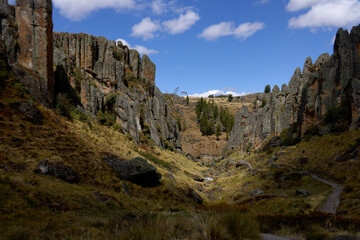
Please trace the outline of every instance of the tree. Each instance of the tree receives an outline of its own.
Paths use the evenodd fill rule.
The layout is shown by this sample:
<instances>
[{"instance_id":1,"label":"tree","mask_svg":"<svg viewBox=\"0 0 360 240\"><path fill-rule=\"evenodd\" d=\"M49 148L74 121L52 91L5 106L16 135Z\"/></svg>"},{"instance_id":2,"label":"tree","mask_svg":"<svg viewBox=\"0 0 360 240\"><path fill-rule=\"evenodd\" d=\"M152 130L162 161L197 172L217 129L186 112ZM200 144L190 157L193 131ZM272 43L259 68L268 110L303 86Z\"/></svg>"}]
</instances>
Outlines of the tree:
<instances>
[{"instance_id":1,"label":"tree","mask_svg":"<svg viewBox=\"0 0 360 240\"><path fill-rule=\"evenodd\" d=\"M272 90L271 89L270 85L266 85L265 88L264 93L268 93Z\"/></svg>"},{"instance_id":2,"label":"tree","mask_svg":"<svg viewBox=\"0 0 360 240\"><path fill-rule=\"evenodd\" d=\"M217 125L216 133L216 137L218 140L221 135L221 128L220 124Z\"/></svg>"},{"instance_id":3,"label":"tree","mask_svg":"<svg viewBox=\"0 0 360 240\"><path fill-rule=\"evenodd\" d=\"M189 96L187 94L186 103L187 107L189 104Z\"/></svg>"},{"instance_id":4,"label":"tree","mask_svg":"<svg viewBox=\"0 0 360 240\"><path fill-rule=\"evenodd\" d=\"M233 101L233 96L234 95L230 94L228 96L228 101L231 102Z\"/></svg>"},{"instance_id":5,"label":"tree","mask_svg":"<svg viewBox=\"0 0 360 240\"><path fill-rule=\"evenodd\" d=\"M213 109L214 120L216 121L218 119L219 115L219 111L218 106L215 105Z\"/></svg>"}]
</instances>

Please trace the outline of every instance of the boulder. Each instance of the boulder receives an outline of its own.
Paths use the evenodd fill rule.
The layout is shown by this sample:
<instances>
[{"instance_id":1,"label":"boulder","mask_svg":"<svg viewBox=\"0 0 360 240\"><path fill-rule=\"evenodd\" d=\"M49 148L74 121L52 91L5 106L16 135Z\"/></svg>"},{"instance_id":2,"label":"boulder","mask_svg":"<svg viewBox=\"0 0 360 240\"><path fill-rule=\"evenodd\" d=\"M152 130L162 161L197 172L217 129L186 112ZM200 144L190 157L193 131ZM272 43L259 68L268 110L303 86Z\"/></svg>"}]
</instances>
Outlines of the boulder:
<instances>
[{"instance_id":1,"label":"boulder","mask_svg":"<svg viewBox=\"0 0 360 240\"><path fill-rule=\"evenodd\" d=\"M36 125L42 125L43 123L43 117L41 113L39 112L34 103L30 102L21 102L19 108L19 109L26 117L29 121Z\"/></svg>"},{"instance_id":2,"label":"boulder","mask_svg":"<svg viewBox=\"0 0 360 240\"><path fill-rule=\"evenodd\" d=\"M77 172L75 171L70 167L66 165L62 162L56 161L52 163L47 159L44 160L38 163L38 168L40 168L36 170L36 172L55 176L57 178L69 183L78 183L80 179L80 178Z\"/></svg>"},{"instance_id":3,"label":"boulder","mask_svg":"<svg viewBox=\"0 0 360 240\"><path fill-rule=\"evenodd\" d=\"M306 197L310 195L310 192L306 190L296 190L295 192L295 196L301 196Z\"/></svg>"},{"instance_id":4,"label":"boulder","mask_svg":"<svg viewBox=\"0 0 360 240\"><path fill-rule=\"evenodd\" d=\"M250 169L251 170L253 169L251 165L248 161L244 160L241 160L237 162L236 165L237 168L241 166L242 167L246 169Z\"/></svg>"},{"instance_id":5,"label":"boulder","mask_svg":"<svg viewBox=\"0 0 360 240\"><path fill-rule=\"evenodd\" d=\"M202 198L194 189L189 187L186 191L186 194L185 195L189 198L194 200L196 202L194 203L201 204L202 204L203 200Z\"/></svg>"},{"instance_id":6,"label":"boulder","mask_svg":"<svg viewBox=\"0 0 360 240\"><path fill-rule=\"evenodd\" d=\"M156 167L148 163L145 159L138 157L133 159L129 161L120 159L116 156L112 155L105 155L104 160L117 174L121 179L127 180L135 183L142 186L154 186L158 184L162 176L157 171Z\"/></svg>"},{"instance_id":7,"label":"boulder","mask_svg":"<svg viewBox=\"0 0 360 240\"><path fill-rule=\"evenodd\" d=\"M264 193L264 191L260 189L256 189L251 192L251 196L256 196L260 195Z\"/></svg>"},{"instance_id":8,"label":"boulder","mask_svg":"<svg viewBox=\"0 0 360 240\"><path fill-rule=\"evenodd\" d=\"M264 144L263 151L266 151L270 149L271 148L281 146L282 142L281 138L278 136L276 136L272 138L271 137L270 141L268 141L265 145Z\"/></svg>"},{"instance_id":9,"label":"boulder","mask_svg":"<svg viewBox=\"0 0 360 240\"><path fill-rule=\"evenodd\" d=\"M200 177L202 176L196 175L192 175L192 178L196 181L200 182L204 182L204 178Z\"/></svg>"}]
</instances>

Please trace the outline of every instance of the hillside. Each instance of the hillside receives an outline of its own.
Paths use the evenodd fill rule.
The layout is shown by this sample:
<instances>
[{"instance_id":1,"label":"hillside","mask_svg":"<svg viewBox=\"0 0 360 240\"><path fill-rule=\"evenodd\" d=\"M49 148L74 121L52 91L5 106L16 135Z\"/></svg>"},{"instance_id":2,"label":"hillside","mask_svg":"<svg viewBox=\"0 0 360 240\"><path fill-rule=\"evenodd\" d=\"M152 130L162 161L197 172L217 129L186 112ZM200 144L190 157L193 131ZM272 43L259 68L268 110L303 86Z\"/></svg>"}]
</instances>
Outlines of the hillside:
<instances>
[{"instance_id":1,"label":"hillside","mask_svg":"<svg viewBox=\"0 0 360 240\"><path fill-rule=\"evenodd\" d=\"M205 157L209 159L220 157L224 148L225 148L227 140L225 131L217 138L215 134L208 136L201 133L198 121L196 115L196 104L201 98L190 97L188 106L186 103L186 97L180 97L169 94L165 95L170 101L169 105L173 110L176 119L180 121L182 128L180 132L181 136L181 144L183 152L188 153L196 157ZM230 113L235 116L237 112L241 110L244 105L250 108L253 107L256 98L256 94L249 94L249 95L238 97L234 97L233 101L229 102L227 98L207 98L207 101L213 101L215 105L221 108L229 109Z\"/></svg>"}]
</instances>

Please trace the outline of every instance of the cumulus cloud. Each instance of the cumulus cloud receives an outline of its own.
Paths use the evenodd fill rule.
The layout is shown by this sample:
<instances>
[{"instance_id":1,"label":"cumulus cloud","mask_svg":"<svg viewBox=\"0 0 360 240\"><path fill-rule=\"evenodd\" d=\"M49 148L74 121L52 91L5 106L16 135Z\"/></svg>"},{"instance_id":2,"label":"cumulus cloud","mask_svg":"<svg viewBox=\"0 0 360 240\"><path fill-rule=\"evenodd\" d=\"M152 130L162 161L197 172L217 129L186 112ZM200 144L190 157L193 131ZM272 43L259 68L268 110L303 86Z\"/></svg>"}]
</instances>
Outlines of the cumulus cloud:
<instances>
[{"instance_id":1,"label":"cumulus cloud","mask_svg":"<svg viewBox=\"0 0 360 240\"><path fill-rule=\"evenodd\" d=\"M241 24L237 27L236 28L234 22L221 22L221 23L209 26L210 27L205 28L201 34L199 34L199 37L203 38L209 41L218 39L218 38L232 35L236 37L237 38L245 39L251 36L257 32L257 31L262 30L265 26L265 24L260 22L248 23L250 22Z\"/></svg>"},{"instance_id":2,"label":"cumulus cloud","mask_svg":"<svg viewBox=\"0 0 360 240\"><path fill-rule=\"evenodd\" d=\"M133 26L131 36L137 37L141 37L145 40L147 40L155 37L157 32L162 31L166 32L173 35L182 33L191 28L200 18L198 14L191 10L187 10L187 13L182 14L177 18L165 21L161 23L159 21L153 20L149 17L142 19L141 22Z\"/></svg>"},{"instance_id":3,"label":"cumulus cloud","mask_svg":"<svg viewBox=\"0 0 360 240\"><path fill-rule=\"evenodd\" d=\"M150 39L155 37L155 33L160 30L161 30L161 26L159 22L157 21L152 21L150 17L149 17L142 19L140 23L137 24L132 27L132 31L131 36L137 37L141 37L145 40Z\"/></svg>"},{"instance_id":4,"label":"cumulus cloud","mask_svg":"<svg viewBox=\"0 0 360 240\"><path fill-rule=\"evenodd\" d=\"M288 23L290 28L313 28L311 29L322 27L349 27L358 24L360 21L360 4L359 0L290 0L286 7L287 11L296 12L302 10L308 11L296 17L291 18Z\"/></svg>"},{"instance_id":5,"label":"cumulus cloud","mask_svg":"<svg viewBox=\"0 0 360 240\"><path fill-rule=\"evenodd\" d=\"M123 45L128 46L129 49L135 49L141 54L151 55L152 54L156 54L160 53L158 51L153 49L149 49L145 47L140 45L135 45L133 48L126 40L122 39L117 39L116 42L121 41Z\"/></svg>"},{"instance_id":6,"label":"cumulus cloud","mask_svg":"<svg viewBox=\"0 0 360 240\"><path fill-rule=\"evenodd\" d=\"M86 17L94 11L101 9L108 8L112 8L118 10L133 9L137 6L135 0L75 0L77 1L71 0L53 0L54 6L60 10L60 14L64 16L69 19L76 21L80 20Z\"/></svg>"},{"instance_id":7,"label":"cumulus cloud","mask_svg":"<svg viewBox=\"0 0 360 240\"><path fill-rule=\"evenodd\" d=\"M218 96L223 95L230 95L230 94L236 97L237 96L243 96L247 94L245 93L239 93L231 91L225 91L227 92L220 90L212 90L202 93L196 93L188 96L191 97L208 97L210 95Z\"/></svg>"},{"instance_id":8,"label":"cumulus cloud","mask_svg":"<svg viewBox=\"0 0 360 240\"><path fill-rule=\"evenodd\" d=\"M152 12L159 15L165 13L167 10L167 6L166 2L163 1L165 0L156 0L152 2L151 5Z\"/></svg>"},{"instance_id":9,"label":"cumulus cloud","mask_svg":"<svg viewBox=\"0 0 360 240\"><path fill-rule=\"evenodd\" d=\"M199 14L198 14L191 10L189 10L184 14L182 14L177 18L171 20L165 21L162 23L164 27L165 31L166 31L173 35L178 34L180 34L191 28L200 18Z\"/></svg>"}]
</instances>

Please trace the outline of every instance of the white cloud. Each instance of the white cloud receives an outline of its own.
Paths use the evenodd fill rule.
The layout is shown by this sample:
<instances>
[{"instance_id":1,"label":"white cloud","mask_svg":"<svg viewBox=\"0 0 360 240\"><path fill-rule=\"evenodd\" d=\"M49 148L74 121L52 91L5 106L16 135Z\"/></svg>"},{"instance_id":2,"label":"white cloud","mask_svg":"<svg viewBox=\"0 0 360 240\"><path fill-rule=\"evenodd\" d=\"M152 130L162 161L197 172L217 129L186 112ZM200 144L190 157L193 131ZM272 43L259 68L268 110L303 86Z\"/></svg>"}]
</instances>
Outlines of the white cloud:
<instances>
[{"instance_id":1,"label":"white cloud","mask_svg":"<svg viewBox=\"0 0 360 240\"><path fill-rule=\"evenodd\" d=\"M188 96L191 97L208 97L210 95L218 96L221 95L230 95L230 94L234 96L234 97L239 96L243 96L247 94L245 93L239 93L231 91L223 92L225 91L219 90L211 90L203 93L197 94L199 93L196 93Z\"/></svg>"},{"instance_id":2,"label":"white cloud","mask_svg":"<svg viewBox=\"0 0 360 240\"><path fill-rule=\"evenodd\" d=\"M163 1L165 0L156 0L152 2L151 5L152 12L159 15L165 13L167 10L167 4Z\"/></svg>"},{"instance_id":3,"label":"white cloud","mask_svg":"<svg viewBox=\"0 0 360 240\"><path fill-rule=\"evenodd\" d=\"M150 17L149 17L142 19L140 23L137 24L132 27L132 31L131 36L137 37L141 37L145 40L150 39L155 37L155 33L160 30L161 30L161 26L159 22L157 21L152 21Z\"/></svg>"},{"instance_id":4,"label":"white cloud","mask_svg":"<svg viewBox=\"0 0 360 240\"><path fill-rule=\"evenodd\" d=\"M237 38L240 38L245 39L251 36L257 32L257 31L262 30L265 26L265 24L264 23L256 22L254 23L245 23L240 25L235 29L234 34Z\"/></svg>"},{"instance_id":5,"label":"white cloud","mask_svg":"<svg viewBox=\"0 0 360 240\"><path fill-rule=\"evenodd\" d=\"M182 14L177 18L171 20L165 21L162 23L164 27L165 31L166 31L173 35L176 34L180 34L191 28L199 19L200 21L200 16L192 10L188 10L185 14Z\"/></svg>"},{"instance_id":6,"label":"white cloud","mask_svg":"<svg viewBox=\"0 0 360 240\"><path fill-rule=\"evenodd\" d=\"M160 53L158 51L153 49L149 49L145 47L140 45L135 45L133 48L126 40L122 39L117 39L116 42L121 41L123 45L129 46L127 47L130 49L135 49L141 54L151 55L152 54L156 54Z\"/></svg>"},{"instance_id":7,"label":"white cloud","mask_svg":"<svg viewBox=\"0 0 360 240\"><path fill-rule=\"evenodd\" d=\"M322 27L350 27L356 25L360 22L360 4L359 0L290 0L286 7L288 11L292 12L296 12L302 10L307 10L307 12L296 17L291 18L288 23L290 28L313 28L311 29Z\"/></svg>"},{"instance_id":8,"label":"white cloud","mask_svg":"<svg viewBox=\"0 0 360 240\"><path fill-rule=\"evenodd\" d=\"M198 14L191 10L188 10L185 14L181 14L178 18L162 22L162 25L158 20L153 20L149 17L142 19L141 22L133 26L131 36L137 37L141 37L145 40L147 40L155 37L157 32L162 31L167 32L173 35L182 33L191 28L200 18Z\"/></svg>"},{"instance_id":9,"label":"white cloud","mask_svg":"<svg viewBox=\"0 0 360 240\"><path fill-rule=\"evenodd\" d=\"M211 40L215 40L221 37L228 36L232 35L238 38L246 39L265 27L265 24L260 22L249 23L245 23L241 24L237 27L236 28L234 22L221 22L221 23L213 25L210 26L203 30L203 31L199 36L199 37L204 38L209 41Z\"/></svg>"},{"instance_id":10,"label":"white cloud","mask_svg":"<svg viewBox=\"0 0 360 240\"><path fill-rule=\"evenodd\" d=\"M80 20L86 17L94 11L101 9L108 8L112 8L117 10L132 9L136 8L136 4L135 0L53 0L54 6L60 10L60 14L64 16L69 19L76 21Z\"/></svg>"}]
</instances>

